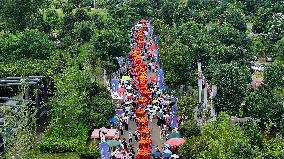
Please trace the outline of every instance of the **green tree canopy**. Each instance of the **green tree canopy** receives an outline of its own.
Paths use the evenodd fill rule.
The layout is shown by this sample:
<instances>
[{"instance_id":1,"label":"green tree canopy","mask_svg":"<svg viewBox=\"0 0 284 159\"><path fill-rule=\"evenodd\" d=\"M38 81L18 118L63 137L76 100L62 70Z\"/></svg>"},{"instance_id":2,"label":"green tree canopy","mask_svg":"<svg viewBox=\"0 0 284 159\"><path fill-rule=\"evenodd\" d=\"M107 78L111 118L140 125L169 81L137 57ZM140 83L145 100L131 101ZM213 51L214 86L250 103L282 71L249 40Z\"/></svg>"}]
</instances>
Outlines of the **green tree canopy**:
<instances>
[{"instance_id":1,"label":"green tree canopy","mask_svg":"<svg viewBox=\"0 0 284 159\"><path fill-rule=\"evenodd\" d=\"M254 118L262 120L261 121L261 127L263 131L265 127L265 124L268 124L272 122L279 126L280 123L284 112L284 107L281 98L275 93L272 90L269 86L262 86L255 89L257 90L252 92L246 97L245 102L246 108L248 112L248 115Z\"/></svg>"},{"instance_id":2,"label":"green tree canopy","mask_svg":"<svg viewBox=\"0 0 284 159\"><path fill-rule=\"evenodd\" d=\"M241 67L236 64L238 63L229 63L231 64L227 64L213 65L206 69L214 69L213 74L209 75L209 80L211 76L213 78L210 80L212 84L216 84L218 89L218 93L214 99L214 105L216 109L217 112L226 111L230 112L233 115L237 115L239 114L239 110L249 84L250 84L250 73L248 68L243 66Z\"/></svg>"},{"instance_id":3,"label":"green tree canopy","mask_svg":"<svg viewBox=\"0 0 284 159\"><path fill-rule=\"evenodd\" d=\"M284 157L284 140L281 138L275 138L270 140L265 144L264 151L264 157L268 159L279 159Z\"/></svg>"},{"instance_id":4,"label":"green tree canopy","mask_svg":"<svg viewBox=\"0 0 284 159\"><path fill-rule=\"evenodd\" d=\"M181 155L190 158L210 158L214 159L227 158L256 158L257 156L258 149L251 145L250 144L248 139L243 130L238 126L234 126L230 123L229 116L221 112L216 123L209 124L203 127L202 135L191 138L187 140L185 144L181 147L179 151Z\"/></svg>"},{"instance_id":5,"label":"green tree canopy","mask_svg":"<svg viewBox=\"0 0 284 159\"><path fill-rule=\"evenodd\" d=\"M0 43L2 46L2 48L0 52L2 57L6 60L16 60L24 58L43 59L47 59L50 55L52 53L53 49L54 48L52 43L49 39L47 35L42 32L38 30L31 29L31 30L27 29L22 32L17 33L13 35L14 34L9 34L7 37L3 36L0 37Z\"/></svg>"},{"instance_id":6,"label":"green tree canopy","mask_svg":"<svg viewBox=\"0 0 284 159\"><path fill-rule=\"evenodd\" d=\"M179 115L183 115L189 117L187 118L193 119L194 110L197 104L197 101L191 96L187 96L185 97L181 97L178 101L178 106L179 112L178 110Z\"/></svg>"},{"instance_id":7,"label":"green tree canopy","mask_svg":"<svg viewBox=\"0 0 284 159\"><path fill-rule=\"evenodd\" d=\"M282 62L284 62L284 36L282 39L278 41L276 45L276 50L275 48L276 52L276 56L280 57Z\"/></svg>"},{"instance_id":8,"label":"green tree canopy","mask_svg":"<svg viewBox=\"0 0 284 159\"><path fill-rule=\"evenodd\" d=\"M0 13L2 20L4 20L7 25L6 29L14 31L19 30L19 31L23 31L27 26L32 27L31 24L34 23L33 21L41 22L40 17L41 13L41 9L49 5L49 1L47 0L2 0L0 6L1 8Z\"/></svg>"},{"instance_id":9,"label":"green tree canopy","mask_svg":"<svg viewBox=\"0 0 284 159\"><path fill-rule=\"evenodd\" d=\"M264 80L267 85L273 89L273 88L282 87L284 86L284 78L283 80L284 69L282 65L278 64L279 65L275 64L270 64L272 65L268 65L265 67L264 74Z\"/></svg>"}]
</instances>

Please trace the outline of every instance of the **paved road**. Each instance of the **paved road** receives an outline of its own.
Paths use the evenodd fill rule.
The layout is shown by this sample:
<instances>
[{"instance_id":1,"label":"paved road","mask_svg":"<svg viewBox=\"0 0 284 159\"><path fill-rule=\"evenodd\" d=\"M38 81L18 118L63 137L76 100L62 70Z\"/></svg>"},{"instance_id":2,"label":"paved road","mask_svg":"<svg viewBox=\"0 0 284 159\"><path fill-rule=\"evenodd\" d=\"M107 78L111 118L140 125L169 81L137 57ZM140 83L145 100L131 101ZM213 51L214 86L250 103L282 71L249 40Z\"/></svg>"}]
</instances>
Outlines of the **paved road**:
<instances>
[{"instance_id":1,"label":"paved road","mask_svg":"<svg viewBox=\"0 0 284 159\"><path fill-rule=\"evenodd\" d=\"M151 131L151 137L153 144L153 148L156 148L154 147L159 146L159 149L162 150L163 144L165 142L165 138L162 140L160 140L160 130L156 123L157 123L157 119L153 119L153 122L149 122L149 127ZM122 137L121 135L121 139L126 138L128 142L129 137L128 135L130 130L133 134L134 133L136 129L137 131L136 123L133 121L129 121L129 131L124 131L124 133ZM135 149L136 151L138 147L138 142L135 142L134 137L133 138L133 145Z\"/></svg>"}]
</instances>

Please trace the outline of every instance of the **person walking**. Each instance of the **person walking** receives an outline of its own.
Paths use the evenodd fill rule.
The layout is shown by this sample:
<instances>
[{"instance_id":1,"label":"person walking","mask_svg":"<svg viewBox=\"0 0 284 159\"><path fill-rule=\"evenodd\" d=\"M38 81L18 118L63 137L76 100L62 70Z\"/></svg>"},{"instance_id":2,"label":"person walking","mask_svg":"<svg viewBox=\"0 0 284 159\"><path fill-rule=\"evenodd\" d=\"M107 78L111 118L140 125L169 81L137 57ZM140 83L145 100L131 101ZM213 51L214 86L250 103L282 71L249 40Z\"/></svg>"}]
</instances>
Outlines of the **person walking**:
<instances>
[{"instance_id":1,"label":"person walking","mask_svg":"<svg viewBox=\"0 0 284 159\"><path fill-rule=\"evenodd\" d=\"M139 133L136 129L135 132L135 141L137 142L139 137L138 136L139 134L137 133Z\"/></svg>"},{"instance_id":2,"label":"person walking","mask_svg":"<svg viewBox=\"0 0 284 159\"><path fill-rule=\"evenodd\" d=\"M160 140L163 140L163 129L160 129Z\"/></svg>"},{"instance_id":3,"label":"person walking","mask_svg":"<svg viewBox=\"0 0 284 159\"><path fill-rule=\"evenodd\" d=\"M123 127L121 122L119 126L120 134L123 135Z\"/></svg>"},{"instance_id":4,"label":"person walking","mask_svg":"<svg viewBox=\"0 0 284 159\"><path fill-rule=\"evenodd\" d=\"M133 135L131 131L129 131L129 144L133 142L132 138L132 134Z\"/></svg>"},{"instance_id":5,"label":"person walking","mask_svg":"<svg viewBox=\"0 0 284 159\"><path fill-rule=\"evenodd\" d=\"M126 116L122 119L124 119L124 122L125 130L128 131L128 119L129 121L128 116Z\"/></svg>"}]
</instances>

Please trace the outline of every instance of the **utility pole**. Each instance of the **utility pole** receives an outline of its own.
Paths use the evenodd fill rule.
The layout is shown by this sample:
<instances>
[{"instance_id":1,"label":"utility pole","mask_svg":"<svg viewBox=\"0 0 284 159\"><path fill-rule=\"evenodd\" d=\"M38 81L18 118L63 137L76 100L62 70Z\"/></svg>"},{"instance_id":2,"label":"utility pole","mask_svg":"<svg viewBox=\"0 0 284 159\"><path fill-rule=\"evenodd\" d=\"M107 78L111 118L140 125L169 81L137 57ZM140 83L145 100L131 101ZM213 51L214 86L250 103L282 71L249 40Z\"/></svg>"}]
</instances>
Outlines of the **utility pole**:
<instances>
[{"instance_id":1,"label":"utility pole","mask_svg":"<svg viewBox=\"0 0 284 159\"><path fill-rule=\"evenodd\" d=\"M202 103L202 74L201 76L202 72L201 67L201 62L196 63L198 64L198 100L199 98L198 102L201 103Z\"/></svg>"}]
</instances>

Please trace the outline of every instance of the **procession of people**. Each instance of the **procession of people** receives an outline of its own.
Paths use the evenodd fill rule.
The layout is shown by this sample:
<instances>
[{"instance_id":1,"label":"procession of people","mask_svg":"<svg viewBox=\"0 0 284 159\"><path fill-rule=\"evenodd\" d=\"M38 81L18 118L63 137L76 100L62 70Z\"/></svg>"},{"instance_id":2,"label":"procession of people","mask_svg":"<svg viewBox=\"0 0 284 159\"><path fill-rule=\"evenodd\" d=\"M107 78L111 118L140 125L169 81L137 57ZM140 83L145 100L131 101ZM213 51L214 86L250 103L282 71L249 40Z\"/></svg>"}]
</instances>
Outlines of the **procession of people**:
<instances>
[{"instance_id":1,"label":"procession of people","mask_svg":"<svg viewBox=\"0 0 284 159\"><path fill-rule=\"evenodd\" d=\"M153 27L150 21L142 18L131 30L130 37L131 38L130 42L131 50L130 55L126 60L121 57L117 58L120 68L118 75L112 80L111 85L112 99L115 104L116 102L116 115L108 121L112 124L112 129L117 129L115 137L111 139L118 141L117 146L111 147L110 152L110 157L114 159L121 158L126 159L135 158L144 159L153 158L157 159L161 158L165 159L178 158L177 151L178 147L184 142L183 140L176 145L169 142L170 138L168 138L171 134L179 134L178 126L184 118L176 116L177 106L177 99L170 93L166 93L166 89L163 72L159 65L158 42L158 36L153 36ZM161 141L165 141L164 145L154 145L151 138L151 134L148 126L148 122L155 122L159 130L151 130L155 133L158 133ZM133 132L133 128L129 128L130 122L135 122L137 127L138 128ZM137 66L134 55L138 55L141 60ZM139 78L142 76L146 79L145 85L140 85L143 83L143 79ZM137 67L141 67L141 71L137 73ZM135 148L135 143L139 144L139 146ZM178 139L182 136L177 135Z\"/></svg>"}]
</instances>

